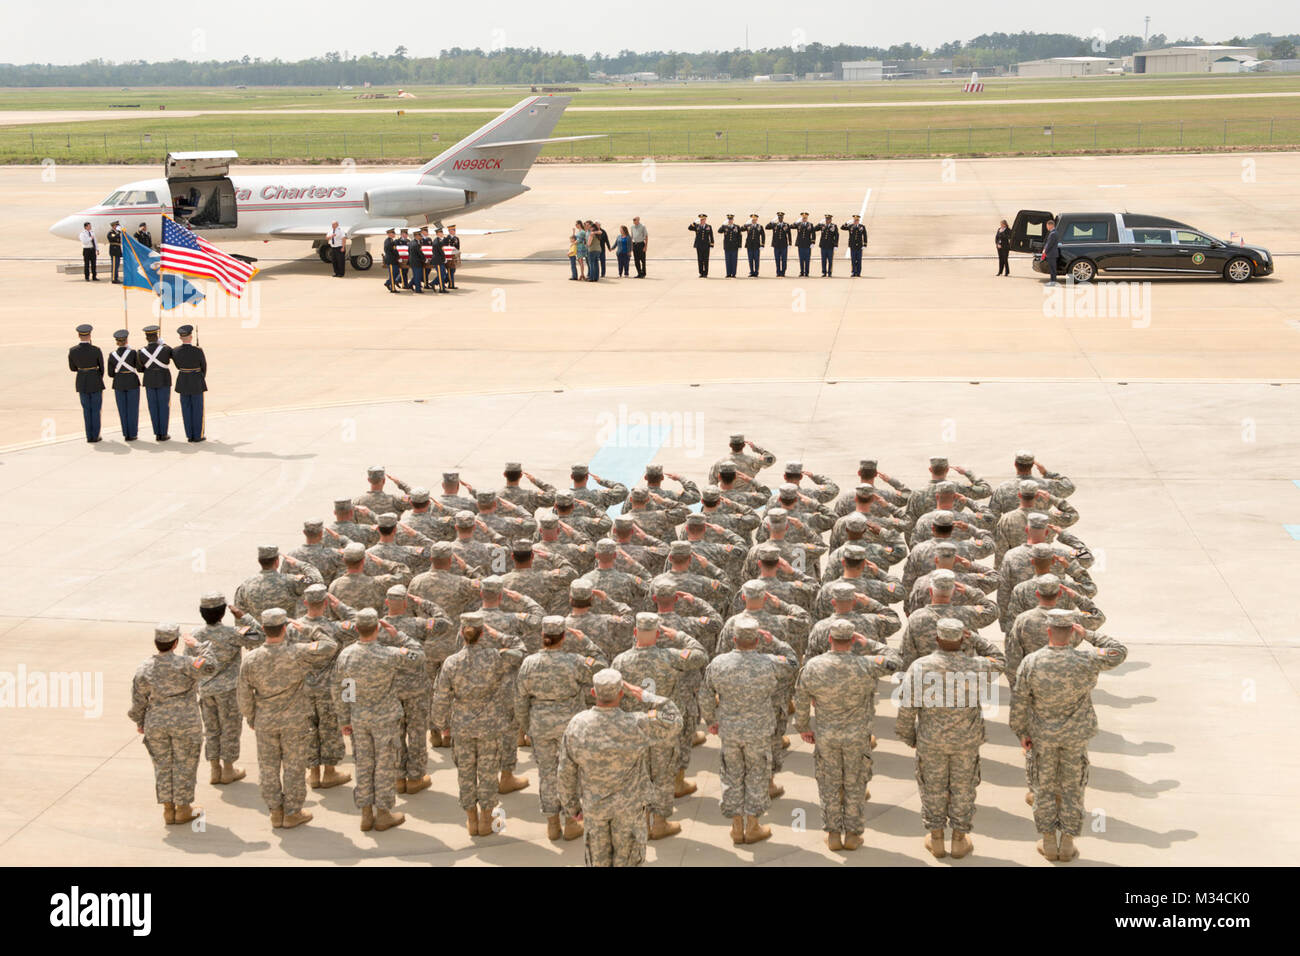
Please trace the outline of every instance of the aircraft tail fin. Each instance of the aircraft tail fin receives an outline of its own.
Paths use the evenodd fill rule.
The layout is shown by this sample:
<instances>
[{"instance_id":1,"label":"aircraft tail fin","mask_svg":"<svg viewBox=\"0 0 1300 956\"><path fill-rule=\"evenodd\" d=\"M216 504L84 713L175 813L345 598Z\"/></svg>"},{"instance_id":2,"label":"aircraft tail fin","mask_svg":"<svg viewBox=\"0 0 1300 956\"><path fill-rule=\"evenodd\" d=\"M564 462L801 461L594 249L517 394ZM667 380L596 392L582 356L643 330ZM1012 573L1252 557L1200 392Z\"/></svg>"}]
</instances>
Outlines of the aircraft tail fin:
<instances>
[{"instance_id":1,"label":"aircraft tail fin","mask_svg":"<svg viewBox=\"0 0 1300 956\"><path fill-rule=\"evenodd\" d=\"M495 182L521 184L572 98L563 96L533 96L518 103L469 136L449 148L420 169L421 178L437 178L445 174L452 176L462 175Z\"/></svg>"}]
</instances>

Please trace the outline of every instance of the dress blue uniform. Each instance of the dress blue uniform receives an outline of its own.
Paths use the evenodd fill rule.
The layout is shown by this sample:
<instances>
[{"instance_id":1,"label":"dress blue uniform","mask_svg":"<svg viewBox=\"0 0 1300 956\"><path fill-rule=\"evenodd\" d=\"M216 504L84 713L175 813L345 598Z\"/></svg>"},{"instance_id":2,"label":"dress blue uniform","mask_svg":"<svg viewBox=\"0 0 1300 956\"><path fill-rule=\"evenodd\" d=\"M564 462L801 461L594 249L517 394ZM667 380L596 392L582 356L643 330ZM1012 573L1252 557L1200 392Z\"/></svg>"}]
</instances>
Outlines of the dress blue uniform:
<instances>
[{"instance_id":1,"label":"dress blue uniform","mask_svg":"<svg viewBox=\"0 0 1300 956\"><path fill-rule=\"evenodd\" d=\"M772 231L772 245L777 277L785 276L788 262L788 250L791 240L791 225L785 221L783 212L777 212L777 220L768 223L766 229Z\"/></svg>"},{"instance_id":2,"label":"dress blue uniform","mask_svg":"<svg viewBox=\"0 0 1300 956\"><path fill-rule=\"evenodd\" d=\"M89 337L94 328L88 324L78 325L76 331L83 340L69 350L69 368L76 373L75 386L80 398L87 442L94 443L100 441L102 398L104 388L103 377L105 368L102 350L90 343Z\"/></svg>"},{"instance_id":3,"label":"dress blue uniform","mask_svg":"<svg viewBox=\"0 0 1300 956\"><path fill-rule=\"evenodd\" d=\"M860 221L860 215L855 215L852 222L841 226L842 230L847 233L851 267L851 276L860 278L861 272L863 250L868 240L867 228Z\"/></svg>"},{"instance_id":4,"label":"dress blue uniform","mask_svg":"<svg viewBox=\"0 0 1300 956\"><path fill-rule=\"evenodd\" d=\"M795 244L797 249L799 266L799 276L805 277L810 275L811 249L815 239L816 225L807 219L803 219L794 225L795 237ZM801 216L807 216L807 213L802 213Z\"/></svg>"},{"instance_id":5,"label":"dress blue uniform","mask_svg":"<svg viewBox=\"0 0 1300 956\"><path fill-rule=\"evenodd\" d=\"M169 432L170 400L172 381L170 366L172 359L172 348L158 340L159 329L157 325L144 326L146 345L136 351L137 367L141 374L149 413L155 439L160 442L170 440Z\"/></svg>"},{"instance_id":6,"label":"dress blue uniform","mask_svg":"<svg viewBox=\"0 0 1300 956\"><path fill-rule=\"evenodd\" d=\"M127 346L128 330L118 330L114 335L117 347L110 352L107 373L111 379L124 439L128 441L136 440L138 427L140 388L140 379L137 373L138 360L136 351Z\"/></svg>"},{"instance_id":7,"label":"dress blue uniform","mask_svg":"<svg viewBox=\"0 0 1300 956\"><path fill-rule=\"evenodd\" d=\"M184 426L188 442L204 442L204 393L206 389L206 359L202 349L186 341L193 333L193 326L183 325L176 330L184 343L174 348L172 357L177 371L175 389L179 396Z\"/></svg>"},{"instance_id":8,"label":"dress blue uniform","mask_svg":"<svg viewBox=\"0 0 1300 956\"><path fill-rule=\"evenodd\" d=\"M764 228L758 221L757 214L751 214L751 222L743 227L750 277L757 277L759 273L761 248L766 244L766 233Z\"/></svg>"},{"instance_id":9,"label":"dress blue uniform","mask_svg":"<svg viewBox=\"0 0 1300 956\"><path fill-rule=\"evenodd\" d=\"M709 264L710 251L714 244L714 236L712 227L706 222L702 221L706 218L702 213L699 218L701 221L688 224L688 230L695 233L694 246L697 256L697 266L700 277L707 277Z\"/></svg>"},{"instance_id":10,"label":"dress blue uniform","mask_svg":"<svg viewBox=\"0 0 1300 956\"><path fill-rule=\"evenodd\" d=\"M824 222L816 226L816 231L820 232L819 245L821 260L821 276L826 277L832 276L835 249L837 248L839 239L839 230L837 225L833 222L830 214L826 214Z\"/></svg>"},{"instance_id":11,"label":"dress blue uniform","mask_svg":"<svg viewBox=\"0 0 1300 956\"><path fill-rule=\"evenodd\" d=\"M738 255L742 239L742 228L734 223L734 215L728 214L726 223L717 230L722 239L725 263L725 273L728 278L736 277L738 264Z\"/></svg>"}]
</instances>

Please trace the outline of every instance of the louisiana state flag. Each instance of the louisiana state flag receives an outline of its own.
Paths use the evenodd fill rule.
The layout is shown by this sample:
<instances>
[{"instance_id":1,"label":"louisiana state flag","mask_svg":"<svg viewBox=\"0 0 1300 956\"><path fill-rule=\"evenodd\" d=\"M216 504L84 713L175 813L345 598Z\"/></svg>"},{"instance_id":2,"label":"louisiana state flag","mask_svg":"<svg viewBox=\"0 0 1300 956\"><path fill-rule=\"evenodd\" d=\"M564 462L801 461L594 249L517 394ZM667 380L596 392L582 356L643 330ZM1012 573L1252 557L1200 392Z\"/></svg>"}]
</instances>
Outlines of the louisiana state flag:
<instances>
[{"instance_id":1,"label":"louisiana state flag","mask_svg":"<svg viewBox=\"0 0 1300 956\"><path fill-rule=\"evenodd\" d=\"M129 236L123 235L123 283L125 287L149 291L159 296L162 310L170 310L182 305L190 305L202 301L206 296L182 275L174 274L160 275L159 268L161 257L159 253L143 245Z\"/></svg>"}]
</instances>

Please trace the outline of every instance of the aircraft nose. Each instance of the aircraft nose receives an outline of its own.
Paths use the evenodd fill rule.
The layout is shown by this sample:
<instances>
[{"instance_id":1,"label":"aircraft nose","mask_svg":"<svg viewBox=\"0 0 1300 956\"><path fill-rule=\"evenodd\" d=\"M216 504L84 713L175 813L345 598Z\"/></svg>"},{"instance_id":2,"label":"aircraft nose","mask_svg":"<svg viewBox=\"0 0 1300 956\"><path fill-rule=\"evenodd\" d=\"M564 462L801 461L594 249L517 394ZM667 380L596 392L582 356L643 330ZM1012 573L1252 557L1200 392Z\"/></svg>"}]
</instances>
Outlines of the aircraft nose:
<instances>
[{"instance_id":1,"label":"aircraft nose","mask_svg":"<svg viewBox=\"0 0 1300 956\"><path fill-rule=\"evenodd\" d=\"M49 232L58 237L68 239L76 239L80 233L84 219L74 215L63 218L50 227Z\"/></svg>"}]
</instances>

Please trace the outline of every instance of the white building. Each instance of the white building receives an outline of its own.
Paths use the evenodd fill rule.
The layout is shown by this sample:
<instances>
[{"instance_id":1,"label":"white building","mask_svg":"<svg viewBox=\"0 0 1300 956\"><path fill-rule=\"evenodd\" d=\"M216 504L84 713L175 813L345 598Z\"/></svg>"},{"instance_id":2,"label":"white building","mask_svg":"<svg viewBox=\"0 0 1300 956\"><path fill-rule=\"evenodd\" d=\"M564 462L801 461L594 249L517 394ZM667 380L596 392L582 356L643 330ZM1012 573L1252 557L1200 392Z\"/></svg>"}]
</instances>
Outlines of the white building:
<instances>
[{"instance_id":1,"label":"white building","mask_svg":"<svg viewBox=\"0 0 1300 956\"><path fill-rule=\"evenodd\" d=\"M1022 62L1017 65L1018 74L1023 77L1061 77L1103 75L1113 70L1122 70L1123 59L1092 56L1075 56L1073 57L1059 57Z\"/></svg>"},{"instance_id":2,"label":"white building","mask_svg":"<svg viewBox=\"0 0 1300 956\"><path fill-rule=\"evenodd\" d=\"M883 61L847 61L840 64L841 79L845 81L878 81L883 79Z\"/></svg>"},{"instance_id":3,"label":"white building","mask_svg":"<svg viewBox=\"0 0 1300 956\"><path fill-rule=\"evenodd\" d=\"M1250 72L1258 69L1260 61L1251 56L1244 54L1229 54L1215 60L1211 65L1211 73L1229 73Z\"/></svg>"},{"instance_id":4,"label":"white building","mask_svg":"<svg viewBox=\"0 0 1300 956\"><path fill-rule=\"evenodd\" d=\"M1140 51L1133 55L1135 73L1207 73L1212 71L1214 62L1225 56L1235 54L1247 55L1251 60L1258 56L1257 48L1219 45L1197 46L1172 47L1156 50Z\"/></svg>"}]
</instances>

